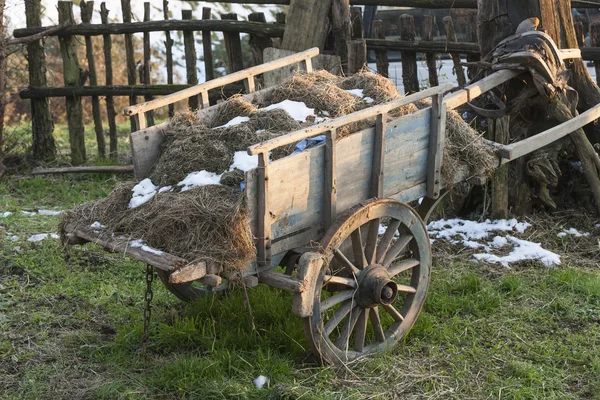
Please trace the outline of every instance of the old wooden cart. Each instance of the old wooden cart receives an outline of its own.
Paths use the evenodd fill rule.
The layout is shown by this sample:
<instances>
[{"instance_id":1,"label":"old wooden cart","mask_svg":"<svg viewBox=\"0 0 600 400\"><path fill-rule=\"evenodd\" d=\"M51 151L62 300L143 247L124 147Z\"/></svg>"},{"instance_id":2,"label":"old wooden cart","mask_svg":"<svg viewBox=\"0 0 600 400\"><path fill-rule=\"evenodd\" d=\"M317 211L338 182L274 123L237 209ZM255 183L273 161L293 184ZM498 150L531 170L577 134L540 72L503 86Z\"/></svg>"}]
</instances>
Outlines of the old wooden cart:
<instances>
[{"instance_id":1,"label":"old wooden cart","mask_svg":"<svg viewBox=\"0 0 600 400\"><path fill-rule=\"evenodd\" d=\"M307 340L318 357L325 362L344 362L392 347L406 335L417 319L427 295L432 259L430 244L424 221L449 183L443 181L441 174L446 112L517 76L521 72L504 70L495 73L472 85L444 96L451 88L450 84L434 87L406 97L331 120L250 147L247 153L258 156L259 166L246 174L246 198L257 249L256 261L244 272L244 281L251 287L259 282L293 292L292 312L303 320ZM165 125L145 128L143 113L194 96L207 106L207 90L245 79L251 102L271 89L254 92L254 76L279 68L312 70L311 59L319 53L316 48L301 53L226 76L171 95L126 109L126 114L135 117L140 129L131 136L136 179L144 179L159 154ZM72 233L73 240L98 242L109 250L125 253L157 268L159 276L170 291L183 300L191 300L203 294L225 289L227 285L207 263L191 264L178 257L166 254L158 255L100 237L92 231L80 229ZM600 116L599 106L574 119L529 139L511 145L489 144L497 151L499 165L521 156L560 138ZM281 146L289 145L317 135L326 135L326 143L269 163L269 152ZM386 115L393 109L426 98L432 98L431 106L390 121ZM335 134L340 127L374 117L376 121L373 127L339 139ZM578 50L560 51L553 47L561 59L578 57ZM218 105L199 110L200 117L207 117L217 109ZM472 178L460 172L454 182ZM424 198L417 210L408 204ZM280 265L287 268L284 273L274 269Z\"/></svg>"}]
</instances>

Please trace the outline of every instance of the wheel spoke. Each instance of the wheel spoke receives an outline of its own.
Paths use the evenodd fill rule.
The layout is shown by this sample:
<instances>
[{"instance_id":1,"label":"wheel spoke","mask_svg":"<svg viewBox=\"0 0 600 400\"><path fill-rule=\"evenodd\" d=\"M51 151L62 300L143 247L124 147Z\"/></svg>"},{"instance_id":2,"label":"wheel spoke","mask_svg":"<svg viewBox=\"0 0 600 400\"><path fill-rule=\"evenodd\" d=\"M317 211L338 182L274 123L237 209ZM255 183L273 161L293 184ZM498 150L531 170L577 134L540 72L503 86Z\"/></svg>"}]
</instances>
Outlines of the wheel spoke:
<instances>
[{"instance_id":1,"label":"wheel spoke","mask_svg":"<svg viewBox=\"0 0 600 400\"><path fill-rule=\"evenodd\" d=\"M402 261L402 262L395 265L390 266L388 270L388 271L390 278L392 278L400 273L413 268L419 265L420 265L420 261L416 259L410 259Z\"/></svg>"},{"instance_id":2,"label":"wheel spoke","mask_svg":"<svg viewBox=\"0 0 600 400\"><path fill-rule=\"evenodd\" d=\"M361 314L362 309L357 306L351 310L350 314L346 320L339 336L335 343L336 347L343 350L347 350L350 336Z\"/></svg>"},{"instance_id":3,"label":"wheel spoke","mask_svg":"<svg viewBox=\"0 0 600 400\"><path fill-rule=\"evenodd\" d=\"M366 335L367 322L369 309L363 309L359 317L356 325L355 336L355 343L354 350L358 352L362 352L364 348L364 344Z\"/></svg>"},{"instance_id":4,"label":"wheel spoke","mask_svg":"<svg viewBox=\"0 0 600 400\"><path fill-rule=\"evenodd\" d=\"M323 285L330 284L341 284L350 287L355 288L357 287L357 283L356 279L352 278L341 277L339 276L325 275L324 282L323 280Z\"/></svg>"},{"instance_id":5,"label":"wheel spoke","mask_svg":"<svg viewBox=\"0 0 600 400\"><path fill-rule=\"evenodd\" d=\"M355 267L339 249L335 249L334 252L335 259L345 268L349 270L354 275L358 273L359 269Z\"/></svg>"},{"instance_id":6,"label":"wheel spoke","mask_svg":"<svg viewBox=\"0 0 600 400\"><path fill-rule=\"evenodd\" d=\"M377 247L377 252L376 257L377 263L381 264L395 235L397 232L400 225L400 220L393 220L388 226Z\"/></svg>"},{"instance_id":7,"label":"wheel spoke","mask_svg":"<svg viewBox=\"0 0 600 400\"><path fill-rule=\"evenodd\" d=\"M413 288L415 287L405 285L397 284L397 288L399 292L412 293L416 293L416 288Z\"/></svg>"},{"instance_id":8,"label":"wheel spoke","mask_svg":"<svg viewBox=\"0 0 600 400\"><path fill-rule=\"evenodd\" d=\"M380 318L379 316L378 307L373 307L375 308L370 309L369 318L374 331L375 337L375 339L379 342L384 342L385 338L384 332L382 327Z\"/></svg>"},{"instance_id":9,"label":"wheel spoke","mask_svg":"<svg viewBox=\"0 0 600 400\"><path fill-rule=\"evenodd\" d=\"M368 229L367 242L365 246L365 254L367 262L369 265L374 262L376 245L377 245L378 236L380 221L380 219L375 219L371 221L370 220Z\"/></svg>"},{"instance_id":10,"label":"wheel spoke","mask_svg":"<svg viewBox=\"0 0 600 400\"><path fill-rule=\"evenodd\" d=\"M404 249L413 238L412 234L405 234L398 239L390 248L386 254L382 263L381 264L385 267L383 268L388 268L390 265L398 256Z\"/></svg>"},{"instance_id":11,"label":"wheel spoke","mask_svg":"<svg viewBox=\"0 0 600 400\"><path fill-rule=\"evenodd\" d=\"M404 317L391 305L383 305L383 308L392 316L395 321L404 321Z\"/></svg>"},{"instance_id":12,"label":"wheel spoke","mask_svg":"<svg viewBox=\"0 0 600 400\"><path fill-rule=\"evenodd\" d=\"M367 260L364 253L362 241L362 236L360 226L351 234L352 245L355 264L361 269L366 267L368 265Z\"/></svg>"},{"instance_id":13,"label":"wheel spoke","mask_svg":"<svg viewBox=\"0 0 600 400\"><path fill-rule=\"evenodd\" d=\"M326 299L321 302L321 311L324 311L346 300L350 299L354 297L357 291L353 289L351 290L347 290L339 292L332 296Z\"/></svg>"},{"instance_id":14,"label":"wheel spoke","mask_svg":"<svg viewBox=\"0 0 600 400\"><path fill-rule=\"evenodd\" d=\"M328 320L324 326L323 330L324 334L328 337L332 332L339 324L342 320L352 309L355 305L354 299L350 299L341 305L335 312L332 317Z\"/></svg>"}]
</instances>

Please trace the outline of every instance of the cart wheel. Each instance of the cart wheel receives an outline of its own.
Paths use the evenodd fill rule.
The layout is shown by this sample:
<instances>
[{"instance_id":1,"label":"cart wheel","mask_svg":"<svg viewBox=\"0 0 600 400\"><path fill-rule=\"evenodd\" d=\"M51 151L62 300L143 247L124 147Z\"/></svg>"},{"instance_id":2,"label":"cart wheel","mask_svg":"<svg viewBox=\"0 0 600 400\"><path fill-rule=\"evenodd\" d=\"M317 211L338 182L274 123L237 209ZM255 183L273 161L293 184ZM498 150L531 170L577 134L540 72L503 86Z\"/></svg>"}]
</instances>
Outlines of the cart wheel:
<instances>
[{"instance_id":1,"label":"cart wheel","mask_svg":"<svg viewBox=\"0 0 600 400\"><path fill-rule=\"evenodd\" d=\"M199 297L221 292L227 289L229 283L225 282L218 286L213 288L196 282L190 282L178 284L174 284L169 282L170 273L163 270L157 269L157 274L167 289L182 301L191 302Z\"/></svg>"},{"instance_id":2,"label":"cart wheel","mask_svg":"<svg viewBox=\"0 0 600 400\"><path fill-rule=\"evenodd\" d=\"M429 283L431 259L431 247L424 223L415 210L403 203L389 199L373 199L356 206L339 217L320 242L325 263L317 276L312 315L303 319L306 337L315 355L325 362L332 363L348 362L369 354L393 348L410 330L418 317L425 300ZM342 252L341 248L351 248L352 255ZM386 224L385 232L380 228L380 224Z\"/></svg>"}]
</instances>

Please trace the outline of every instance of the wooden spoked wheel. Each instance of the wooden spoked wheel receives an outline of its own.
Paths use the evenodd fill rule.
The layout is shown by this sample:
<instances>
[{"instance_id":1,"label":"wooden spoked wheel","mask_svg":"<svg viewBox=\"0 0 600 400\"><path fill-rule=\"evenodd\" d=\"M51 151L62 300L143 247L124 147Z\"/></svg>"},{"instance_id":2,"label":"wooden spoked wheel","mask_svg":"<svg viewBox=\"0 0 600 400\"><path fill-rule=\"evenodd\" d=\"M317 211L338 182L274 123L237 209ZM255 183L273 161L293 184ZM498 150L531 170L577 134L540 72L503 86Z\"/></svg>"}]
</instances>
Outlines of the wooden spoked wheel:
<instances>
[{"instance_id":1,"label":"wooden spoked wheel","mask_svg":"<svg viewBox=\"0 0 600 400\"><path fill-rule=\"evenodd\" d=\"M431 247L424 223L414 209L403 203L389 199L373 199L357 206L340 216L321 241L324 262L316 282L312 316L303 319L305 333L314 353L324 362L337 363L352 361L365 355L393 348L410 330L418 317L425 300L429 283L431 259Z\"/></svg>"},{"instance_id":2,"label":"wooden spoked wheel","mask_svg":"<svg viewBox=\"0 0 600 400\"><path fill-rule=\"evenodd\" d=\"M228 284L225 282L218 286L213 288L207 285L202 284L198 282L190 282L178 284L174 284L169 282L170 273L163 270L157 269L157 274L167 289L168 290L181 300L187 302L191 302L199 297L222 292L227 289Z\"/></svg>"}]
</instances>

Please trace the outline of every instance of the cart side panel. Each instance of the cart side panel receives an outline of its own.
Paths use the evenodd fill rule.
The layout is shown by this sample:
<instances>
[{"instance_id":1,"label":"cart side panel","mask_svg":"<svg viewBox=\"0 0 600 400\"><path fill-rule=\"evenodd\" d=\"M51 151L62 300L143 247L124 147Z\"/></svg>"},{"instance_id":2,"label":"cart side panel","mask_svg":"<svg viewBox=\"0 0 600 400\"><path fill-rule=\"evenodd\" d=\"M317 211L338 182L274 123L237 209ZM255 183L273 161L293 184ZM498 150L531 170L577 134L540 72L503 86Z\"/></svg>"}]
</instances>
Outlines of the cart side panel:
<instances>
[{"instance_id":1,"label":"cart side panel","mask_svg":"<svg viewBox=\"0 0 600 400\"><path fill-rule=\"evenodd\" d=\"M325 157L323 144L297 154L269 163L269 178L268 209L271 220L272 255L317 241L324 234L323 219ZM431 109L427 108L389 122L386 132L384 173L385 177L384 196L408 202L424 196L425 188L430 115ZM369 198L372 168L374 129L370 128L341 139L337 144L337 212L340 213ZM257 203L257 174L255 169L247 173L246 195L251 217L251 224L253 231L256 227Z\"/></svg>"}]
</instances>

